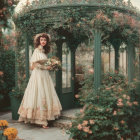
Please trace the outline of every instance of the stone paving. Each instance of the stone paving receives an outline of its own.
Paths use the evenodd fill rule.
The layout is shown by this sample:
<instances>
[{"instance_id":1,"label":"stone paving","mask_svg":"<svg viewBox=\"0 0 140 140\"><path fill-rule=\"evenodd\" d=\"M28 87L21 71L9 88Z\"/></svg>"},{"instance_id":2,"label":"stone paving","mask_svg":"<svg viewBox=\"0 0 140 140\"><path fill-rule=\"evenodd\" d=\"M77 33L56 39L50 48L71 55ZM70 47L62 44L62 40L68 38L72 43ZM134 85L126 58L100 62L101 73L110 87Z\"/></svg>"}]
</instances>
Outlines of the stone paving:
<instances>
[{"instance_id":1,"label":"stone paving","mask_svg":"<svg viewBox=\"0 0 140 140\"><path fill-rule=\"evenodd\" d=\"M59 128L59 125L57 128L57 125L52 126L51 125L49 129L44 129L36 125L30 124L28 124L20 123L16 121L11 119L12 117L12 116L11 112L7 112L6 114L0 113L0 120L4 119L8 121L9 123L9 127L13 127L17 129L18 131L18 137L22 140L69 140L69 135L67 134L65 129L63 128ZM64 123L65 121L64 117L65 118L74 118L74 114L78 111L80 110L78 109L69 109L71 110L63 111L62 113L62 117L60 119L53 121L57 123L55 124L59 123L57 122L62 123L60 122ZM64 118L64 122L62 121Z\"/></svg>"}]
</instances>

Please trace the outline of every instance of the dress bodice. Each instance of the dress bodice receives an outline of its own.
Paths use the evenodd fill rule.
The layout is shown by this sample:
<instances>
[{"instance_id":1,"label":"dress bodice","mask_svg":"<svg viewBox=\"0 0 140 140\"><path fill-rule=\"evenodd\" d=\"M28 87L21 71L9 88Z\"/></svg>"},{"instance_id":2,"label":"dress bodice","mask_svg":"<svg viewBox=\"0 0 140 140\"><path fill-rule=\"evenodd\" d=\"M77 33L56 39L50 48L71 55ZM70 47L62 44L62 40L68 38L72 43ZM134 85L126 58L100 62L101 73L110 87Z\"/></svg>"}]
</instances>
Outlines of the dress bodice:
<instances>
[{"instance_id":1,"label":"dress bodice","mask_svg":"<svg viewBox=\"0 0 140 140\"><path fill-rule=\"evenodd\" d=\"M43 46L39 45L36 49L43 53L45 52L45 49L44 51Z\"/></svg>"},{"instance_id":2,"label":"dress bodice","mask_svg":"<svg viewBox=\"0 0 140 140\"><path fill-rule=\"evenodd\" d=\"M35 49L31 57L30 62L31 63L41 60L47 60L47 55L44 53L45 51L41 45L39 46L37 46L39 47Z\"/></svg>"}]
</instances>

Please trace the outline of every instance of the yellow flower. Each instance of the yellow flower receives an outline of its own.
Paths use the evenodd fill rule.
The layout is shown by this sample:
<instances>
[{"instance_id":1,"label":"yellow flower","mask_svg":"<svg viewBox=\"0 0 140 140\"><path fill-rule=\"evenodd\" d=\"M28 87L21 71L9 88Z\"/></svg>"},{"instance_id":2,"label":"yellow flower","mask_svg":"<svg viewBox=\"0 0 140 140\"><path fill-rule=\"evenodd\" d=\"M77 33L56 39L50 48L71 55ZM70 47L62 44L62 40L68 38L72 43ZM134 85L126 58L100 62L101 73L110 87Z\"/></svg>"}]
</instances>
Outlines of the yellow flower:
<instances>
[{"instance_id":1,"label":"yellow flower","mask_svg":"<svg viewBox=\"0 0 140 140\"><path fill-rule=\"evenodd\" d=\"M5 127L8 126L8 122L5 120L0 120L0 125L1 127Z\"/></svg>"},{"instance_id":2,"label":"yellow flower","mask_svg":"<svg viewBox=\"0 0 140 140\"><path fill-rule=\"evenodd\" d=\"M6 135L8 138L8 140L14 140L16 137L18 132L17 129L13 128L9 128L5 129L3 133L5 137Z\"/></svg>"}]
</instances>

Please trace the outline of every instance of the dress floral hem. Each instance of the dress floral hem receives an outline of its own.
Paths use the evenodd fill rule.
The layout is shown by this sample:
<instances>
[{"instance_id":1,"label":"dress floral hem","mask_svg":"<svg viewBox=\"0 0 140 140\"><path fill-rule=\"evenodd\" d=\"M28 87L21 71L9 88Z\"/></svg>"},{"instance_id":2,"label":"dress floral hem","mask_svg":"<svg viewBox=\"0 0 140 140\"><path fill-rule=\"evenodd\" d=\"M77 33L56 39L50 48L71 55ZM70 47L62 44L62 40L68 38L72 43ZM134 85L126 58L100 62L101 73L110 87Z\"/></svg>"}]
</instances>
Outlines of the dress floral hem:
<instances>
[{"instance_id":1,"label":"dress floral hem","mask_svg":"<svg viewBox=\"0 0 140 140\"><path fill-rule=\"evenodd\" d=\"M19 122L32 123L39 124L47 126L48 122L47 124L47 120L54 120L60 117L61 113L60 109L48 110L40 110L39 108L35 109L28 108L26 109L22 107L21 106L18 112L20 115L18 122L19 120Z\"/></svg>"}]
</instances>

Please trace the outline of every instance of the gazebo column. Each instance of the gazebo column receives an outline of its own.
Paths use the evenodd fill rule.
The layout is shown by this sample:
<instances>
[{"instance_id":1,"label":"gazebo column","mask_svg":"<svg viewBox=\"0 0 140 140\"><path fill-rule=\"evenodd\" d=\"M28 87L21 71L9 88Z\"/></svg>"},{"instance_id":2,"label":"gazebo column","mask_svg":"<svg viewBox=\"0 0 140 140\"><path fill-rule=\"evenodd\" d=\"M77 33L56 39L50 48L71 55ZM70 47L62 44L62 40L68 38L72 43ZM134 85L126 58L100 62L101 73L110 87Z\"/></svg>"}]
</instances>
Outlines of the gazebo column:
<instances>
[{"instance_id":1,"label":"gazebo column","mask_svg":"<svg viewBox=\"0 0 140 140\"><path fill-rule=\"evenodd\" d=\"M60 70L56 72L56 90L59 97L62 97L60 95L62 92L62 71ZM59 40L58 40L55 42L57 47L57 51L56 55L60 60L62 63L62 47L63 41ZM60 100L61 100L61 99L60 98Z\"/></svg>"},{"instance_id":2,"label":"gazebo column","mask_svg":"<svg viewBox=\"0 0 140 140\"><path fill-rule=\"evenodd\" d=\"M74 92L75 86L74 81L75 83L75 54L77 46L71 49L71 75L72 73L71 78L72 76L71 81L72 89L72 93L75 94ZM74 98L74 95L73 96Z\"/></svg>"},{"instance_id":3,"label":"gazebo column","mask_svg":"<svg viewBox=\"0 0 140 140\"><path fill-rule=\"evenodd\" d=\"M18 57L17 50L19 38L17 38L17 46L15 48L15 87L17 90L18 84Z\"/></svg>"},{"instance_id":4,"label":"gazebo column","mask_svg":"<svg viewBox=\"0 0 140 140\"><path fill-rule=\"evenodd\" d=\"M139 55L139 72L138 70L139 76L140 74L140 47L139 49L139 53L138 51ZM138 78L138 80L140 80L140 76Z\"/></svg>"},{"instance_id":5,"label":"gazebo column","mask_svg":"<svg viewBox=\"0 0 140 140\"><path fill-rule=\"evenodd\" d=\"M127 60L128 58L128 81L131 82L133 81L134 75L134 65L135 51L133 45L129 44L127 48L128 48L127 51L128 55Z\"/></svg>"},{"instance_id":6,"label":"gazebo column","mask_svg":"<svg viewBox=\"0 0 140 140\"><path fill-rule=\"evenodd\" d=\"M26 41L25 48L25 60L26 58L25 63L26 63L25 66L26 80L27 83L29 79L29 45L28 34L26 32L25 37Z\"/></svg>"},{"instance_id":7,"label":"gazebo column","mask_svg":"<svg viewBox=\"0 0 140 140\"><path fill-rule=\"evenodd\" d=\"M119 56L120 58L119 53L119 47L121 46L117 45L114 45L115 55L115 71L119 72Z\"/></svg>"},{"instance_id":8,"label":"gazebo column","mask_svg":"<svg viewBox=\"0 0 140 140\"><path fill-rule=\"evenodd\" d=\"M94 33L94 83L95 89L98 89L100 87L101 83L101 31L100 30L96 30L95 28Z\"/></svg>"}]
</instances>

